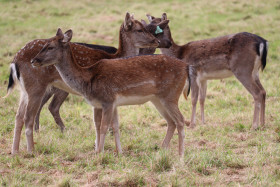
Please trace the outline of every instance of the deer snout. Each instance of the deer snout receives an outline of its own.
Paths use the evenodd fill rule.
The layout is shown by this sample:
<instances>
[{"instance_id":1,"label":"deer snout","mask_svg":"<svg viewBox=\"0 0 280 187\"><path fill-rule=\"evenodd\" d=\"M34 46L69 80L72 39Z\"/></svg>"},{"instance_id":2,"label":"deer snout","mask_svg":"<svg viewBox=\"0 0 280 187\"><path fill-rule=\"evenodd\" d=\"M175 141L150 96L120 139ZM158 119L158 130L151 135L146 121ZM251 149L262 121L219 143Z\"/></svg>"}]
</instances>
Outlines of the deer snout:
<instances>
[{"instance_id":1,"label":"deer snout","mask_svg":"<svg viewBox=\"0 0 280 187\"><path fill-rule=\"evenodd\" d=\"M152 42L157 46L154 47L158 47L160 45L160 41L158 39L154 39Z\"/></svg>"},{"instance_id":2,"label":"deer snout","mask_svg":"<svg viewBox=\"0 0 280 187\"><path fill-rule=\"evenodd\" d=\"M41 66L41 62L42 62L40 59L35 57L35 59L34 57L31 61L32 66L35 67Z\"/></svg>"}]
</instances>

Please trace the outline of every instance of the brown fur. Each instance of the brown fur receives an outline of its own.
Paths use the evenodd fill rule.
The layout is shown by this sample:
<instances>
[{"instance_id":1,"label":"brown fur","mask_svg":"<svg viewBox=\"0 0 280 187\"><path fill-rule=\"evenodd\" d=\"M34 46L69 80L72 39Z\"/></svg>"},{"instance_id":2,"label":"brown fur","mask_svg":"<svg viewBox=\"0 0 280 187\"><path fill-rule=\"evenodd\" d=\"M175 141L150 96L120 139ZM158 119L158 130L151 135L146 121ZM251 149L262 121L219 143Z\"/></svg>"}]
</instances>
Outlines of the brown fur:
<instances>
[{"instance_id":1,"label":"brown fur","mask_svg":"<svg viewBox=\"0 0 280 187\"><path fill-rule=\"evenodd\" d=\"M190 42L184 45L180 46L175 43L172 38L169 26L164 27L164 35L171 40L172 46L168 49L161 49L162 53L181 59L191 65L191 70L190 74L191 78L192 106L191 128L195 126L195 113L198 94L200 98L201 114L202 121L204 124L204 105L206 94L207 84L207 80L214 79L219 79L226 78L233 75L237 78L252 95L255 101L255 108L252 128L255 129L259 127L259 121L264 126L265 118L265 97L266 93L260 82L258 75L258 69L264 69L266 62L266 58L268 46L267 41L259 36L249 33L244 32L220 37L197 41ZM153 16L147 15L151 25L155 25L167 19L167 15L164 13L161 18L154 18Z\"/></svg>"},{"instance_id":2,"label":"brown fur","mask_svg":"<svg viewBox=\"0 0 280 187\"><path fill-rule=\"evenodd\" d=\"M29 43L22 49L19 52L16 56L12 64L16 65L20 73L21 99L16 118L14 141L12 151L13 154L17 153L19 149L19 144L21 131L24 123L26 126L26 133L28 144L27 150L31 153L34 147L33 138L33 126L36 115L40 107L42 100L48 100L43 98L46 91L49 86L55 86L64 90L66 86L63 82L59 74L53 66L37 68L32 68L30 63L31 59L35 57L36 53L42 50L43 46L48 42L53 40L53 38L45 40L35 40ZM100 50L92 50L91 57L95 56L91 63L94 63L103 58L116 58L118 57L135 55L139 51L138 47L155 47L158 45L158 41L149 33L145 29L141 23L134 19L127 13L125 20L126 25L122 24L120 31L119 39L120 39L118 51L114 55L106 53ZM60 126L63 131L64 126L60 118L56 121L60 123ZM62 94L55 94L58 96L63 95L62 100L66 99L65 92ZM77 94L77 93L68 87L66 91L70 91ZM81 49L88 50L89 48L82 45ZM85 61L80 61L82 67L85 62ZM60 106L62 102L58 101L58 106ZM57 85L57 81L60 81L60 85ZM77 52L76 56L81 58ZM45 97L49 97L47 93ZM80 47L72 44L78 48ZM62 83L64 86L60 87ZM89 64L84 64L86 66Z\"/></svg>"},{"instance_id":3,"label":"brown fur","mask_svg":"<svg viewBox=\"0 0 280 187\"><path fill-rule=\"evenodd\" d=\"M86 99L93 107L102 109L101 125L96 122L97 142L97 152L103 151L104 147L105 136L109 125L117 119L117 106L132 104L141 104L148 101L151 101L168 122L168 131L163 143L163 147L168 147L170 140L173 135L175 129L177 126L179 137L179 155L183 156L184 150L184 119L178 108L178 100L181 93L186 84L188 76L188 66L183 62L177 59L163 55L152 55L140 56L110 60L108 59L101 60L89 67L85 68L80 66L76 61L74 51L70 49L71 43L63 42L64 38L61 29L57 31L56 39L51 40L32 61L34 66L46 66L54 64L65 82L71 87L85 97ZM115 133L117 150L121 152L118 123L112 125ZM72 31L67 31L65 35L72 35ZM57 49L48 51L48 48L53 48Z\"/></svg>"}]
</instances>

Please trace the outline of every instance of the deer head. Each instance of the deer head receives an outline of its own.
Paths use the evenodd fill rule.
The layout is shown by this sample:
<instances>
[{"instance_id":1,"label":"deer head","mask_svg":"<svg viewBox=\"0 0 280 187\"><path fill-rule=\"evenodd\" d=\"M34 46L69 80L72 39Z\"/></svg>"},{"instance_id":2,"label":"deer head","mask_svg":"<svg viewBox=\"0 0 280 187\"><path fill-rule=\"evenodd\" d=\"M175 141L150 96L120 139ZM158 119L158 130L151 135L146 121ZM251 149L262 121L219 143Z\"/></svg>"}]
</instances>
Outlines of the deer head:
<instances>
[{"instance_id":1,"label":"deer head","mask_svg":"<svg viewBox=\"0 0 280 187\"><path fill-rule=\"evenodd\" d=\"M63 50L64 49L67 47L68 47L69 43L72 38L72 34L73 34L72 30L70 30L66 31L63 35L62 29L61 31L60 27L57 31L56 36L49 39L49 42L47 42L38 54L31 60L32 66L36 66L34 67L41 66L47 66L55 64L61 61L62 60L62 56Z\"/></svg>"},{"instance_id":2,"label":"deer head","mask_svg":"<svg viewBox=\"0 0 280 187\"><path fill-rule=\"evenodd\" d=\"M123 39L128 41L128 40L137 48L157 47L158 47L159 43L160 43L158 39L157 39L149 32L146 29L141 22L138 21L134 19L133 14L132 16L128 13L126 13L125 19L120 31L120 34Z\"/></svg>"},{"instance_id":3,"label":"deer head","mask_svg":"<svg viewBox=\"0 0 280 187\"><path fill-rule=\"evenodd\" d=\"M169 21L167 18L167 17L166 13L163 13L162 18L155 18L155 17L148 14L146 15L150 23L148 24L143 20L141 20L142 23L148 31L154 35L160 42L158 48L168 48L172 45L171 40L171 36L170 31L168 25Z\"/></svg>"}]
</instances>

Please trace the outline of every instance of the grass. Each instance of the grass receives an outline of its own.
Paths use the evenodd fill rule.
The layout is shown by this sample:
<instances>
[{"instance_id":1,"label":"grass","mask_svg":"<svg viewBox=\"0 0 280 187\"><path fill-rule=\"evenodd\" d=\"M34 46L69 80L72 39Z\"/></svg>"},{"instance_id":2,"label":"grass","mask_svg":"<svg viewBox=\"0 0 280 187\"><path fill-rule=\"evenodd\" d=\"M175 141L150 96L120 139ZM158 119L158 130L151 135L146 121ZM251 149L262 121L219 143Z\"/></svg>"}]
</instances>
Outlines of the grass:
<instances>
[{"instance_id":1,"label":"grass","mask_svg":"<svg viewBox=\"0 0 280 187\"><path fill-rule=\"evenodd\" d=\"M279 61L280 47L280 2L276 0L262 1L244 0L236 1L208 0L193 1L189 0L161 1L152 0L135 2L114 0L102 1L83 0L78 2L72 0L66 1L44 1L22 0L6 1L0 0L0 96L5 96L9 71L9 65L17 51L30 41L37 38L48 38L54 35L58 26L64 30L72 28L74 32L73 41L118 46L118 30L126 11L134 12L136 19L146 19L145 14L150 13L157 17L166 11L174 40L181 45L191 41L244 31L255 33L270 41L267 65L264 71L260 73L261 81L267 92L266 109L266 128L255 131L250 130L253 112L253 99L240 83L233 78L209 81L205 110L206 124L202 126L198 110L197 128L185 130L185 154L181 162L178 157L178 137L175 133L168 151L162 150L160 146L166 132L166 124L150 103L140 106L131 106L121 107L119 111L120 118L121 140L124 154L116 155L113 135L107 135L104 154L96 155L94 151L95 130L92 121L92 108L80 97L70 95L60 110L66 126L65 133L61 134L46 106L42 111L40 133L34 133L35 151L32 156L26 153L26 139L23 132L21 139L20 154L16 156L10 156L12 143L14 123L19 97L18 91L14 91L7 99L0 99L0 186L9 186L124 186L231 186L280 186L280 118L279 114L280 102L279 82L280 72ZM179 105L184 116L189 120L191 103L181 98Z\"/></svg>"}]
</instances>

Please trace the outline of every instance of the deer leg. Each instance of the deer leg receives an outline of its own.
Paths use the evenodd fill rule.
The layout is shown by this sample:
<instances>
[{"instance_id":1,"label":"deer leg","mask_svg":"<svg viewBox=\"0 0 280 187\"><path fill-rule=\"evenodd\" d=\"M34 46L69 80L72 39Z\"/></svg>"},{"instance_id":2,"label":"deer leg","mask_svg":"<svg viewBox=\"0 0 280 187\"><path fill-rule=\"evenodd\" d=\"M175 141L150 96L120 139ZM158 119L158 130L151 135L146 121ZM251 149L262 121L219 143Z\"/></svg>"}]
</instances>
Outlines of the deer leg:
<instances>
[{"instance_id":1,"label":"deer leg","mask_svg":"<svg viewBox=\"0 0 280 187\"><path fill-rule=\"evenodd\" d=\"M195 120L196 110L196 106L198 98L199 89L196 79L196 77L192 77L194 78L191 78L191 91L192 107L192 111L191 118L190 127L193 128L195 127Z\"/></svg>"},{"instance_id":2,"label":"deer leg","mask_svg":"<svg viewBox=\"0 0 280 187\"><path fill-rule=\"evenodd\" d=\"M69 93L59 89L55 88L55 92L52 100L48 108L51 113L53 116L55 120L55 121L60 128L62 133L65 127L65 126L61 118L60 113L59 111L61 106L69 94Z\"/></svg>"},{"instance_id":3,"label":"deer leg","mask_svg":"<svg viewBox=\"0 0 280 187\"><path fill-rule=\"evenodd\" d=\"M161 102L165 108L171 118L176 125L178 133L179 139L179 155L182 157L184 154L184 140L185 136L184 127L184 118L180 111L178 107L178 101L176 102L172 102L169 100L167 101L161 101Z\"/></svg>"},{"instance_id":4,"label":"deer leg","mask_svg":"<svg viewBox=\"0 0 280 187\"><path fill-rule=\"evenodd\" d=\"M199 94L200 104L201 116L201 120L203 124L205 124L204 109L205 100L206 96L207 86L207 80L202 80L204 81L200 81Z\"/></svg>"},{"instance_id":5,"label":"deer leg","mask_svg":"<svg viewBox=\"0 0 280 187\"><path fill-rule=\"evenodd\" d=\"M160 101L156 99L151 102L155 105L155 106L159 113L164 117L167 122L168 127L167 128L167 132L163 142L162 145L163 148L168 148L169 144L171 139L174 134L174 132L176 128L176 126L172 119L167 112L164 107L160 102Z\"/></svg>"},{"instance_id":6,"label":"deer leg","mask_svg":"<svg viewBox=\"0 0 280 187\"><path fill-rule=\"evenodd\" d=\"M258 77L257 79L255 79L256 82L259 87L262 91L261 91L263 99L262 97L262 100L261 105L260 118L260 122L261 126L264 126L265 122L265 104L266 96L266 92L261 83Z\"/></svg>"},{"instance_id":7,"label":"deer leg","mask_svg":"<svg viewBox=\"0 0 280 187\"><path fill-rule=\"evenodd\" d=\"M53 94L53 93L52 89L51 91L46 91L46 92L43 98L40 106L35 118L35 131L38 132L39 130L39 124L40 114L42 109L46 102L50 99Z\"/></svg>"},{"instance_id":8,"label":"deer leg","mask_svg":"<svg viewBox=\"0 0 280 187\"><path fill-rule=\"evenodd\" d=\"M25 114L25 121L24 121L26 129L25 130L26 137L27 141L27 150L30 154L34 150L33 131L33 127L35 118L41 103L43 97L45 92L45 89L39 89L41 90L36 90L38 91L33 93L29 95L28 96L28 101Z\"/></svg>"},{"instance_id":9,"label":"deer leg","mask_svg":"<svg viewBox=\"0 0 280 187\"><path fill-rule=\"evenodd\" d=\"M102 108L102 117L100 131L100 141L98 146L98 150L97 152L99 153L103 151L104 149L105 138L108 128L112 121L114 110L114 109L113 105L107 105L107 106Z\"/></svg>"},{"instance_id":10,"label":"deer leg","mask_svg":"<svg viewBox=\"0 0 280 187\"><path fill-rule=\"evenodd\" d=\"M259 126L259 116L261 108L261 103L263 103L263 100L264 96L261 89L260 88L256 82L252 77L252 75L244 71L241 71L238 73L234 73L236 77L243 85L249 92L253 97L254 99L255 104L254 111L253 122L252 129L257 129ZM240 73L240 72L245 72L244 74Z\"/></svg>"},{"instance_id":11,"label":"deer leg","mask_svg":"<svg viewBox=\"0 0 280 187\"><path fill-rule=\"evenodd\" d=\"M26 97L27 97L26 94L22 93L21 94L19 105L16 116L14 132L13 142L12 151L11 153L13 154L17 154L19 151L20 138L23 125L24 125L24 116L26 109L27 104Z\"/></svg>"},{"instance_id":12,"label":"deer leg","mask_svg":"<svg viewBox=\"0 0 280 187\"><path fill-rule=\"evenodd\" d=\"M112 126L115 139L115 143L118 154L121 154L122 152L121 144L120 141L119 126L118 116L117 107L114 111L112 122Z\"/></svg>"},{"instance_id":13,"label":"deer leg","mask_svg":"<svg viewBox=\"0 0 280 187\"><path fill-rule=\"evenodd\" d=\"M98 148L100 140L100 130L102 115L102 109L93 108L94 112L94 120L96 131L95 149L95 151L98 151Z\"/></svg>"}]
</instances>

